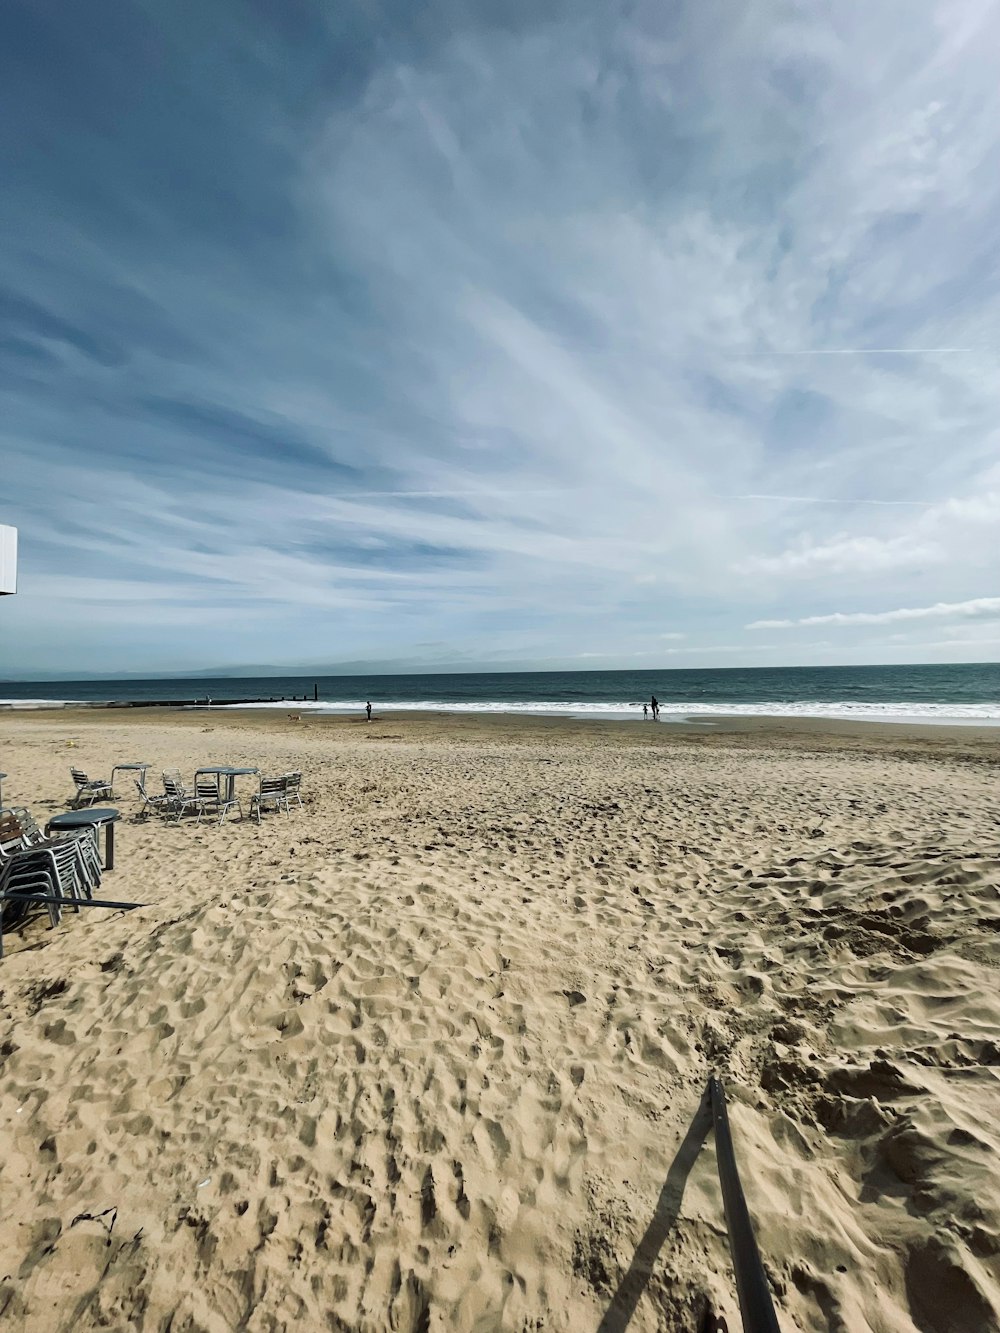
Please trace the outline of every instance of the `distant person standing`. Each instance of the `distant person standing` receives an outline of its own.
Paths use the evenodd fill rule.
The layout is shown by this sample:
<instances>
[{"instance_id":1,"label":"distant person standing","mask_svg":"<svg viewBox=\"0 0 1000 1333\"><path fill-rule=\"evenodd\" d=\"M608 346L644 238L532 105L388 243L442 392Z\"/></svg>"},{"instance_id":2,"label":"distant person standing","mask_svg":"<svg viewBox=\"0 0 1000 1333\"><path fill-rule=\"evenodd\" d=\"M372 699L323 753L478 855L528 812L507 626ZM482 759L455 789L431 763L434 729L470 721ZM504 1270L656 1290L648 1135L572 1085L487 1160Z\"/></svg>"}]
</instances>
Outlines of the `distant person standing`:
<instances>
[{"instance_id":1,"label":"distant person standing","mask_svg":"<svg viewBox=\"0 0 1000 1333\"><path fill-rule=\"evenodd\" d=\"M369 700L366 704L367 721L370 722L372 714L372 705Z\"/></svg>"},{"instance_id":2,"label":"distant person standing","mask_svg":"<svg viewBox=\"0 0 1000 1333\"><path fill-rule=\"evenodd\" d=\"M651 696L651 709L654 722L659 720L659 715L660 707L655 695Z\"/></svg>"},{"instance_id":3,"label":"distant person standing","mask_svg":"<svg viewBox=\"0 0 1000 1333\"><path fill-rule=\"evenodd\" d=\"M648 719L649 706L644 703L643 706L643 713L644 721Z\"/></svg>"}]
</instances>

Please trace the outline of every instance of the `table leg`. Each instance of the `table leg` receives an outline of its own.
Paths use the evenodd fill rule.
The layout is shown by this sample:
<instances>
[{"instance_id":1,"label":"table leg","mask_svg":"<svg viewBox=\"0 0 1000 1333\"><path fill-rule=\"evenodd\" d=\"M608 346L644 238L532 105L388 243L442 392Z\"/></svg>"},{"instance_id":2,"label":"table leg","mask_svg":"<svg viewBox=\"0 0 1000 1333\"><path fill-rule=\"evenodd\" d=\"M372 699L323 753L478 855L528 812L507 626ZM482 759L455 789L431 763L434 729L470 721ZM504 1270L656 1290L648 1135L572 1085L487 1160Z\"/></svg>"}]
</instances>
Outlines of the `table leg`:
<instances>
[{"instance_id":1,"label":"table leg","mask_svg":"<svg viewBox=\"0 0 1000 1333\"><path fill-rule=\"evenodd\" d=\"M220 820L221 823L233 803L235 803L235 775L227 775L225 802Z\"/></svg>"},{"instance_id":2,"label":"table leg","mask_svg":"<svg viewBox=\"0 0 1000 1333\"><path fill-rule=\"evenodd\" d=\"M109 822L106 826L105 861L105 869L111 872L114 868L114 843L115 829L114 822Z\"/></svg>"}]
</instances>

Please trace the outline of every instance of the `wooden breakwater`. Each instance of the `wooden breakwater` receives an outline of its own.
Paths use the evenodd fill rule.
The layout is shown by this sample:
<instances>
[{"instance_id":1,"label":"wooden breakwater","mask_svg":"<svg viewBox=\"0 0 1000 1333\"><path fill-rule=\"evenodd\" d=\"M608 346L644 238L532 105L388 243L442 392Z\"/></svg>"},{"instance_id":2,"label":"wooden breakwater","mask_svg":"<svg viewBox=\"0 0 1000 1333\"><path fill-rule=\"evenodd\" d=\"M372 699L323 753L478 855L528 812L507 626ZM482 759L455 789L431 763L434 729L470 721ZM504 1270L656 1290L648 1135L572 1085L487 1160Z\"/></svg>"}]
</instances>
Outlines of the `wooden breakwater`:
<instances>
[{"instance_id":1,"label":"wooden breakwater","mask_svg":"<svg viewBox=\"0 0 1000 1333\"><path fill-rule=\"evenodd\" d=\"M279 703L299 703L308 702L308 695L298 696L275 696L252 698L204 698L121 700L105 700L99 701L27 700L23 702L12 700L0 702L0 710L31 711L41 709L87 708L104 709L133 708L200 708Z\"/></svg>"}]
</instances>

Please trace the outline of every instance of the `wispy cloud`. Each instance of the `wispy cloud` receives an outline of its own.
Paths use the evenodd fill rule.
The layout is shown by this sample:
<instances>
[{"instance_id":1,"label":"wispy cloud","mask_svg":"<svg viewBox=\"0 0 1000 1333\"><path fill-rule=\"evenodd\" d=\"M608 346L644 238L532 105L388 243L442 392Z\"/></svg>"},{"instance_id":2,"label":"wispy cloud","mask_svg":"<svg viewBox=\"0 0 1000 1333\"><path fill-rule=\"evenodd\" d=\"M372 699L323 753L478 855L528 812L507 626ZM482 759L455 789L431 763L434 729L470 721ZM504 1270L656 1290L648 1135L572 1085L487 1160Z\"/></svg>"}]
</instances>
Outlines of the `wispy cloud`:
<instances>
[{"instance_id":1,"label":"wispy cloud","mask_svg":"<svg viewBox=\"0 0 1000 1333\"><path fill-rule=\"evenodd\" d=\"M992 57L1000 32L996 8L931 2L908 12L905 34L885 5L817 10L770 2L752 20L706 6L514 6L500 25L471 3L337 13L318 2L253 10L222 0L203 18L138 4L110 9L58 3L7 7L0 59L10 109L0 147L0 519L22 527L20 594L2 607L0 671L65 666L67 640L81 669L174 668L245 661L413 661L456 661L574 662L584 648L612 659L667 652L679 665L723 655L777 661L787 650L744 631L745 622L818 623L841 607L956 605L992 584L1000 526L1000 389L993 362L1000 307L992 259L1000 216L1000 94ZM874 654L881 619L849 619L817 658Z\"/></svg>"},{"instance_id":2,"label":"wispy cloud","mask_svg":"<svg viewBox=\"0 0 1000 1333\"><path fill-rule=\"evenodd\" d=\"M744 494L719 497L735 501L755 501L797 504L808 504L850 506L872 505L877 506L896 506L926 508L933 506L933 501L914 499L894 499L866 497L832 497L788 495Z\"/></svg>"},{"instance_id":3,"label":"wispy cloud","mask_svg":"<svg viewBox=\"0 0 1000 1333\"><path fill-rule=\"evenodd\" d=\"M777 350L769 354L779 356L855 356L878 355L921 355L970 353L976 350L970 347L860 347L858 348L825 348Z\"/></svg>"},{"instance_id":4,"label":"wispy cloud","mask_svg":"<svg viewBox=\"0 0 1000 1333\"><path fill-rule=\"evenodd\" d=\"M957 603L939 603L929 606L897 609L878 612L839 612L828 614L808 616L791 620L759 620L746 625L751 630L793 628L803 626L832 625L879 625L907 621L922 621L930 619L963 618L971 619L1000 618L1000 598L980 598Z\"/></svg>"}]
</instances>

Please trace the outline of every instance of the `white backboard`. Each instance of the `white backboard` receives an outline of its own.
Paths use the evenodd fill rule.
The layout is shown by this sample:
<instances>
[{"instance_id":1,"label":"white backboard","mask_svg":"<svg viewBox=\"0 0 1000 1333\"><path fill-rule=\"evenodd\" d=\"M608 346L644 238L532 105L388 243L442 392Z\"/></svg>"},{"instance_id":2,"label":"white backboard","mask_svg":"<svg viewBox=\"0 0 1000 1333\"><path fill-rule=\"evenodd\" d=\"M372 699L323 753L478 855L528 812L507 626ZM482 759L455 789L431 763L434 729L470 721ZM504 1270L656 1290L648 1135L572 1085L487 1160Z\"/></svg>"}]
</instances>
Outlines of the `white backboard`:
<instances>
[{"instance_id":1,"label":"white backboard","mask_svg":"<svg viewBox=\"0 0 1000 1333\"><path fill-rule=\"evenodd\" d=\"M0 595L7 594L12 594L16 592L17 549L17 529L9 526L0 525Z\"/></svg>"}]
</instances>

